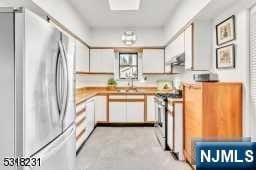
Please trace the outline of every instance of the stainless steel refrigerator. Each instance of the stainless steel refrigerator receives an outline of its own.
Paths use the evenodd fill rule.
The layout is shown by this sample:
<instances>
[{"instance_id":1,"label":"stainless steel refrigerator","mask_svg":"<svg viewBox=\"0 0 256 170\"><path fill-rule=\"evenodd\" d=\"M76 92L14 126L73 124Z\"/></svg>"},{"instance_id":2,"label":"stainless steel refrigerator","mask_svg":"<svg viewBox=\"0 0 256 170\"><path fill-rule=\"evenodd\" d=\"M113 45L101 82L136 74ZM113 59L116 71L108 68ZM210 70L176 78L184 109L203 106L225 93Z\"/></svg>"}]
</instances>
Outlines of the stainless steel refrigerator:
<instances>
[{"instance_id":1,"label":"stainless steel refrigerator","mask_svg":"<svg viewBox=\"0 0 256 170\"><path fill-rule=\"evenodd\" d=\"M0 170L14 169L21 170L25 169L42 170L76 170L75 139L75 129L74 122L75 114L74 91L74 64L75 42L72 38L62 33L46 20L26 9L15 10L11 8L0 8L0 107L0 160ZM41 159L41 165L33 167L15 166L4 166L4 159L9 157L20 158L20 157L31 158L33 157Z\"/></svg>"}]
</instances>

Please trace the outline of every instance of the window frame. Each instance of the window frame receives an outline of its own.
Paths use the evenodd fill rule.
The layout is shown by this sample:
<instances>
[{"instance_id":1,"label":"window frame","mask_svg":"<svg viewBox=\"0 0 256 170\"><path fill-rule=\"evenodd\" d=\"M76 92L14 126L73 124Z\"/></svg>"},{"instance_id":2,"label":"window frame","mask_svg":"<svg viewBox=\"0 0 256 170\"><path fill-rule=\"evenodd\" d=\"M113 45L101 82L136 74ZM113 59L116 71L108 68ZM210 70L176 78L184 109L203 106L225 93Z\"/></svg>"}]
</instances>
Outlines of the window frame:
<instances>
[{"instance_id":1,"label":"window frame","mask_svg":"<svg viewBox=\"0 0 256 170\"><path fill-rule=\"evenodd\" d=\"M119 69L119 80L128 80L132 79L134 80L138 80L139 76L139 68L138 64L139 66L138 59L139 55L138 52L119 52L118 57L119 63L118 65ZM126 66L131 68L130 69L134 67L136 67L136 76L137 74L136 78L121 78L121 67L124 66L122 67ZM136 65L125 65L121 65L121 55L122 55L124 54L135 54L136 56Z\"/></svg>"}]
</instances>

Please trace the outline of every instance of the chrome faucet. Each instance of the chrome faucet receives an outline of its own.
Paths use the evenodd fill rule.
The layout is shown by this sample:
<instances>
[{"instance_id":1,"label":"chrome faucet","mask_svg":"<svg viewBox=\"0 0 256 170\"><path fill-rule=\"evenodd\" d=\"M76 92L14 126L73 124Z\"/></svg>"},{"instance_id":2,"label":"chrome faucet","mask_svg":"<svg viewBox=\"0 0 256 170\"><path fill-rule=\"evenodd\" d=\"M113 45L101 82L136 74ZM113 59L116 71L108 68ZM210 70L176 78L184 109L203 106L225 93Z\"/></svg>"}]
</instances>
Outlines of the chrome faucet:
<instances>
[{"instance_id":1,"label":"chrome faucet","mask_svg":"<svg viewBox=\"0 0 256 170\"><path fill-rule=\"evenodd\" d=\"M134 86L134 80L131 76L130 81L131 82L128 82L129 89L128 88L128 92L130 90L134 90L137 91L137 90Z\"/></svg>"}]
</instances>

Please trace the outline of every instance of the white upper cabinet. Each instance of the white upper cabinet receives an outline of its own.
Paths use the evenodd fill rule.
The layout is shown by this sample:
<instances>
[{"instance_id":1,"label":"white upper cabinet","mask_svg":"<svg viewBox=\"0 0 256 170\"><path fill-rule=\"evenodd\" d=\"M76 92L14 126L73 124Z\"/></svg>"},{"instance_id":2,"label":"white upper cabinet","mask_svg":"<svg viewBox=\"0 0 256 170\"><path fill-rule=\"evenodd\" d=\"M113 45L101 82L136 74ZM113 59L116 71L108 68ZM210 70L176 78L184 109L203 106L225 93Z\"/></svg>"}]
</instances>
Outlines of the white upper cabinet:
<instances>
[{"instance_id":1,"label":"white upper cabinet","mask_svg":"<svg viewBox=\"0 0 256 170\"><path fill-rule=\"evenodd\" d=\"M76 41L76 71L85 72L89 72L89 48L80 42L78 41Z\"/></svg>"},{"instance_id":2,"label":"white upper cabinet","mask_svg":"<svg viewBox=\"0 0 256 170\"><path fill-rule=\"evenodd\" d=\"M144 49L143 52L143 73L164 73L164 50L162 49Z\"/></svg>"},{"instance_id":3,"label":"white upper cabinet","mask_svg":"<svg viewBox=\"0 0 256 170\"><path fill-rule=\"evenodd\" d=\"M92 72L96 72L113 73L114 71L114 64L115 54L113 49L91 49L90 52L90 71Z\"/></svg>"},{"instance_id":4,"label":"white upper cabinet","mask_svg":"<svg viewBox=\"0 0 256 170\"><path fill-rule=\"evenodd\" d=\"M185 39L184 32L182 32L177 38L166 47L165 52L165 62L170 62L170 61L172 58L177 56L180 55L185 52L185 45L184 43ZM170 67L165 67L165 71L166 73L171 72Z\"/></svg>"},{"instance_id":5,"label":"white upper cabinet","mask_svg":"<svg viewBox=\"0 0 256 170\"><path fill-rule=\"evenodd\" d=\"M191 24L185 31L185 69L187 70L192 69L193 61L193 42L192 44L193 40L193 27Z\"/></svg>"},{"instance_id":6,"label":"white upper cabinet","mask_svg":"<svg viewBox=\"0 0 256 170\"><path fill-rule=\"evenodd\" d=\"M191 70L209 70L211 69L212 61L212 50L211 52L212 46L212 23L209 21L195 21L194 23L185 30L185 68Z\"/></svg>"},{"instance_id":7,"label":"white upper cabinet","mask_svg":"<svg viewBox=\"0 0 256 170\"><path fill-rule=\"evenodd\" d=\"M178 56L179 55L183 53L184 53L185 49L184 48L184 32L182 33L172 42L166 47L166 55L165 53L166 58L166 62L170 61L172 57Z\"/></svg>"}]
</instances>

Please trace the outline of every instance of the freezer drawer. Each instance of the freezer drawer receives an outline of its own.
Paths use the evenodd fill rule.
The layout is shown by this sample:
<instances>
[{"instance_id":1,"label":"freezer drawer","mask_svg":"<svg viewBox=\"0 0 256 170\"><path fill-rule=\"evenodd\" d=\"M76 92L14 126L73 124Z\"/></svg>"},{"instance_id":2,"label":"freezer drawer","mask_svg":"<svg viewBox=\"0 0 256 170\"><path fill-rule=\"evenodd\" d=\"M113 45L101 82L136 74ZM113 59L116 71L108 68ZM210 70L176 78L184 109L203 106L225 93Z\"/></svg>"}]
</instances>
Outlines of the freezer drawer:
<instances>
[{"instance_id":1,"label":"freezer drawer","mask_svg":"<svg viewBox=\"0 0 256 170\"><path fill-rule=\"evenodd\" d=\"M41 158L41 166L39 167L30 168L27 170L76 170L76 155L75 151L76 146L75 135L75 126L72 126L63 134L41 151L33 157Z\"/></svg>"}]
</instances>

